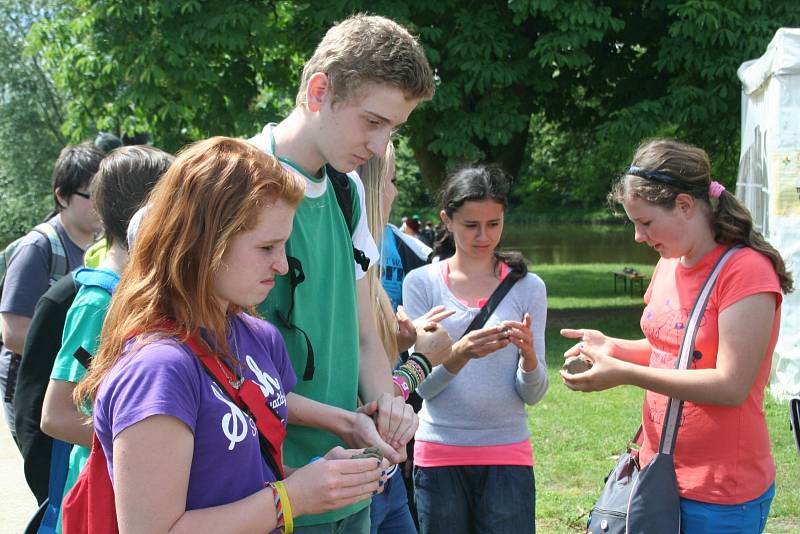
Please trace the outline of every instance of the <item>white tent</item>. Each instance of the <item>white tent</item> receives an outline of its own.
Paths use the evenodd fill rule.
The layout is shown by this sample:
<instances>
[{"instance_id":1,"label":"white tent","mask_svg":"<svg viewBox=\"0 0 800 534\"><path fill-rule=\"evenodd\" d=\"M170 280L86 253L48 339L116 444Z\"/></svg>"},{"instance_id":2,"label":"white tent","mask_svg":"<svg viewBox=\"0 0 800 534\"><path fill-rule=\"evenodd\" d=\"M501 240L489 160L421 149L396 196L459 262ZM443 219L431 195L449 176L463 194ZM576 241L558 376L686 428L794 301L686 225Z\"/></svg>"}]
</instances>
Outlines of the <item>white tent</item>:
<instances>
[{"instance_id":1,"label":"white tent","mask_svg":"<svg viewBox=\"0 0 800 534\"><path fill-rule=\"evenodd\" d=\"M800 285L800 29L782 28L776 32L763 57L743 63L738 70L738 76L742 84L742 146L736 193L753 214L756 226L780 252L795 276L796 285ZM783 299L781 331L774 354L771 392L778 398L800 394L800 288Z\"/></svg>"}]
</instances>

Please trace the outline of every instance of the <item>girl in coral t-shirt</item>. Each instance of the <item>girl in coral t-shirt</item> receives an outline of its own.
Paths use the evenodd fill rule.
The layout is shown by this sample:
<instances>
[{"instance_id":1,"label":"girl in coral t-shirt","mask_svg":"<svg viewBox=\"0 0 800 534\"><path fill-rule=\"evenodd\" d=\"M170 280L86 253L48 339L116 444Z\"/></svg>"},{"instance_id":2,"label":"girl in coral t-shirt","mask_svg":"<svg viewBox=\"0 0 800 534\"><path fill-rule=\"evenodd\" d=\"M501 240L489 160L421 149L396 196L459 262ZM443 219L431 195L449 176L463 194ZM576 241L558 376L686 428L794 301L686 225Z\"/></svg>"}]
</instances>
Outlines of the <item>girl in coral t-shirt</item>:
<instances>
[{"instance_id":1,"label":"girl in coral t-shirt","mask_svg":"<svg viewBox=\"0 0 800 534\"><path fill-rule=\"evenodd\" d=\"M562 336L581 339L565 356L582 354L594 363L590 370L576 375L561 372L567 386L578 391L597 391L629 383L647 390L643 410L643 442L640 459L644 466L658 450L666 403L670 396L685 401L674 457L681 501L682 533L762 533L774 493L775 470L763 407L763 396L771 366L771 359L779 331L782 294L792 291L793 282L778 252L753 228L751 216L741 203L719 183L710 179L710 160L703 150L677 141L660 139L639 146L629 171L617 182L608 198L622 204L635 229L635 240L652 246L661 255L645 297L646 306L640 323L645 339L625 340L608 337L596 330L562 330ZM728 246L743 244L724 267L711 294L697 334L694 356L688 371L674 369L688 314L710 271Z\"/></svg>"}]
</instances>

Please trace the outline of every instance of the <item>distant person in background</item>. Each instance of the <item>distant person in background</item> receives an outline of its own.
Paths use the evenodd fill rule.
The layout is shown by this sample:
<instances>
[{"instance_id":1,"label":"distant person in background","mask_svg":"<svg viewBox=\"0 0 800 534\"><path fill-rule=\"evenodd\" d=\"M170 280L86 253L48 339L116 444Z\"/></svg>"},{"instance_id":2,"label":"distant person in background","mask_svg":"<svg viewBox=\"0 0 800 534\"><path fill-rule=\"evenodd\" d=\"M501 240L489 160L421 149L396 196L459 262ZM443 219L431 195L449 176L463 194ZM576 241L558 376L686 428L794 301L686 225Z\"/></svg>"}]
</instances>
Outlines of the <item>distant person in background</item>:
<instances>
[{"instance_id":1,"label":"distant person in background","mask_svg":"<svg viewBox=\"0 0 800 534\"><path fill-rule=\"evenodd\" d=\"M435 239L435 232L434 228L435 222L427 221L424 226L424 227L420 232L420 240L424 242L428 247L432 247Z\"/></svg>"},{"instance_id":2,"label":"distant person in background","mask_svg":"<svg viewBox=\"0 0 800 534\"><path fill-rule=\"evenodd\" d=\"M404 227L403 228L403 232L408 235L418 240L419 240L421 227L419 217L418 215L414 215L414 216L406 218Z\"/></svg>"},{"instance_id":3,"label":"distant person in background","mask_svg":"<svg viewBox=\"0 0 800 534\"><path fill-rule=\"evenodd\" d=\"M53 174L54 216L45 223L51 228L34 229L25 236L9 258L0 301L0 328L3 338L3 346L0 352L0 392L3 396L6 421L16 442L15 421L13 399L17 373L26 337L37 301L57 280L82 264L84 252L94 241L96 233L100 231L100 222L93 205L89 185L104 156L103 152L89 142L78 145L65 147L56 161ZM60 265L54 272L54 262Z\"/></svg>"},{"instance_id":4,"label":"distant person in background","mask_svg":"<svg viewBox=\"0 0 800 534\"><path fill-rule=\"evenodd\" d=\"M113 150L123 145L122 140L117 136L109 132L99 132L94 141L94 145L105 153L108 154Z\"/></svg>"},{"instance_id":5,"label":"distant person in background","mask_svg":"<svg viewBox=\"0 0 800 534\"><path fill-rule=\"evenodd\" d=\"M640 323L644 338L635 340L613 338L593 329L564 329L562 335L580 340L565 356L583 354L594 363L590 370L577 374L561 374L567 386L578 391L600 391L622 385L633 385L646 390L642 416L643 440L638 459L645 467L658 451L669 397L684 401L674 455L681 510L681 532L685 534L747 534L763 532L775 490L775 467L763 405L764 391L769 379L772 357L780 327L782 296L793 290L793 281L779 252L754 229L751 215L736 197L711 177L711 163L705 150L670 139L656 139L640 145L627 172L614 185L608 199L621 204L634 226L634 240L651 246L661 255L644 298L645 306ZM730 246L742 245L723 267L711 293L696 335L695 351L688 370L675 369L690 308L718 260Z\"/></svg>"}]
</instances>

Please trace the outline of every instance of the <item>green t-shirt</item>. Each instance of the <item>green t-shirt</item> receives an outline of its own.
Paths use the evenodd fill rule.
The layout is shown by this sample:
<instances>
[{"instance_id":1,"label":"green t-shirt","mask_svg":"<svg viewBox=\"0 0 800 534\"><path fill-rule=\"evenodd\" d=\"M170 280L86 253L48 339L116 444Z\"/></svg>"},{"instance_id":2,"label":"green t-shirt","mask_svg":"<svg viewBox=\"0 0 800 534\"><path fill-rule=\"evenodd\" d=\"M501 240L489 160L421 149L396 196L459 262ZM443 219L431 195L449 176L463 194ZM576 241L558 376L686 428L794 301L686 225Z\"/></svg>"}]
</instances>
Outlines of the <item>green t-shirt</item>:
<instances>
[{"instance_id":1,"label":"green t-shirt","mask_svg":"<svg viewBox=\"0 0 800 534\"><path fill-rule=\"evenodd\" d=\"M62 345L56 357L50 379L79 383L87 371L73 355L78 348L82 347L91 354L95 354L98 347L100 334L103 322L110 304L111 296L107 291L98 287L81 286L67 314L62 339ZM64 490L64 496L73 487L89 456L90 449L74 444L69 459L69 467ZM58 517L57 532L61 532L61 516Z\"/></svg>"},{"instance_id":2,"label":"green t-shirt","mask_svg":"<svg viewBox=\"0 0 800 534\"><path fill-rule=\"evenodd\" d=\"M293 392L326 404L352 411L357 408L359 369L359 333L355 287L356 275L352 251L353 241L332 188L326 178L311 178L290 162L282 160L284 167L306 179L307 191L295 214L293 230L286 246L286 255L299 258L306 279L295 288L294 307L290 320L307 334L314 351L315 374L310 382L301 379L306 367L307 345L301 332L284 328L277 319L276 312L288 313L290 302L289 276L276 277L276 284L265 301L257 307L262 316L280 329L284 337L292 364L299 380ZM284 462L291 467L301 467L317 456L321 456L337 445L346 446L336 435L314 428L289 425L284 447ZM370 501L366 501L324 514L297 518L296 525L317 525L338 521L368 506ZM361 206L357 188L353 186L354 226L358 225Z\"/></svg>"}]
</instances>

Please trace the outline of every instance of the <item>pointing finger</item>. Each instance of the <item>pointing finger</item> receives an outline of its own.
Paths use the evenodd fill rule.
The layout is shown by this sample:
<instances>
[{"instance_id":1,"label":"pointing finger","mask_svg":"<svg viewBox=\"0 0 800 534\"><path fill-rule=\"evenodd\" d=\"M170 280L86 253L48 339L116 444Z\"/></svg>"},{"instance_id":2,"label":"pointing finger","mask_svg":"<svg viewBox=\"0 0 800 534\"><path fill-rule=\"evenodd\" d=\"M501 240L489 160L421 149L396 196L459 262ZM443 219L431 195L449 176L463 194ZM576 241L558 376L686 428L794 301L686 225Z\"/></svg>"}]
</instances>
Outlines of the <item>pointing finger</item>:
<instances>
[{"instance_id":1,"label":"pointing finger","mask_svg":"<svg viewBox=\"0 0 800 534\"><path fill-rule=\"evenodd\" d=\"M583 338L584 334L584 329L560 329L560 335L567 338L571 338L575 339L579 338Z\"/></svg>"}]
</instances>

